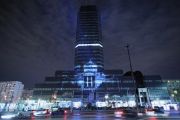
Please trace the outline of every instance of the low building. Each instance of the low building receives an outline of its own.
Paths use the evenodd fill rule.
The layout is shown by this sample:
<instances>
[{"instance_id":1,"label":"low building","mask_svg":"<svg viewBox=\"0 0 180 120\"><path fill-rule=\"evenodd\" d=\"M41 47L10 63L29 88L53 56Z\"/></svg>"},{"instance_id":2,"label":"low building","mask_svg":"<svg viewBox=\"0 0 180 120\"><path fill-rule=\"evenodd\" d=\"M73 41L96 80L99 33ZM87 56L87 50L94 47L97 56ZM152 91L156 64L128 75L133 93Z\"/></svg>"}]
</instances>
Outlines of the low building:
<instances>
[{"instance_id":1,"label":"low building","mask_svg":"<svg viewBox=\"0 0 180 120\"><path fill-rule=\"evenodd\" d=\"M27 100L32 98L33 94L33 90L31 89L24 89L22 93L22 94L21 100Z\"/></svg>"},{"instance_id":2,"label":"low building","mask_svg":"<svg viewBox=\"0 0 180 120\"><path fill-rule=\"evenodd\" d=\"M24 85L23 86L22 82L16 81L3 81L5 82L0 82L0 102L3 103L8 103L6 102L11 103L17 103L18 101L21 97L23 91Z\"/></svg>"},{"instance_id":3,"label":"low building","mask_svg":"<svg viewBox=\"0 0 180 120\"><path fill-rule=\"evenodd\" d=\"M55 76L50 77L46 77L45 82L43 83L36 84L34 89L33 98L38 101L39 99L44 100L51 102L57 103L61 107L70 107L72 102L77 102L82 104L80 105L85 105L90 102L102 107L108 106L115 107L125 107L130 106L132 107L136 105L136 101L140 106L162 106L170 102L170 98L167 89L166 84L162 80L160 76L156 75L149 76L147 75L143 76L139 71L134 72L135 80L135 84L131 76L127 75L128 74L123 74L122 70L105 70L103 74L98 78L104 78L96 80L98 77L96 76L93 83L93 75L96 75L97 73L93 74L87 79L87 71L79 76L78 76L72 71L56 71ZM80 77L82 79L76 79Z\"/></svg>"},{"instance_id":4,"label":"low building","mask_svg":"<svg viewBox=\"0 0 180 120\"><path fill-rule=\"evenodd\" d=\"M166 85L167 83L167 87L169 94L170 95L173 102L180 102L180 80L176 79L164 79L163 81Z\"/></svg>"}]
</instances>

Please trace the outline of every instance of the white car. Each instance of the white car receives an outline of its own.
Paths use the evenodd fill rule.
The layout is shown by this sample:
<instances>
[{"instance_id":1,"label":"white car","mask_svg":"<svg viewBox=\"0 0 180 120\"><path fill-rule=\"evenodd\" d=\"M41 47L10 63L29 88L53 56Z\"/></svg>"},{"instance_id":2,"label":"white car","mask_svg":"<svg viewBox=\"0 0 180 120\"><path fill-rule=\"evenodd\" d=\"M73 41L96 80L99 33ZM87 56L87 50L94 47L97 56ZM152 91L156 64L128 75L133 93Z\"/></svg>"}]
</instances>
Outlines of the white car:
<instances>
[{"instance_id":1,"label":"white car","mask_svg":"<svg viewBox=\"0 0 180 120\"><path fill-rule=\"evenodd\" d=\"M50 116L50 114L49 110L45 109L40 109L42 110L33 110L23 111L19 112L19 116L17 117L22 118L28 118L37 117Z\"/></svg>"},{"instance_id":2,"label":"white car","mask_svg":"<svg viewBox=\"0 0 180 120\"><path fill-rule=\"evenodd\" d=\"M2 112L0 116L1 116L1 119L10 119L18 117L19 113L17 112Z\"/></svg>"},{"instance_id":3,"label":"white car","mask_svg":"<svg viewBox=\"0 0 180 120\"><path fill-rule=\"evenodd\" d=\"M49 116L50 114L49 110L47 109L43 109L39 110L35 110L33 113L34 116L36 117L45 116Z\"/></svg>"},{"instance_id":4,"label":"white car","mask_svg":"<svg viewBox=\"0 0 180 120\"><path fill-rule=\"evenodd\" d=\"M32 117L34 112L34 110L30 110L26 111L20 111L18 116L19 118L23 118Z\"/></svg>"}]
</instances>

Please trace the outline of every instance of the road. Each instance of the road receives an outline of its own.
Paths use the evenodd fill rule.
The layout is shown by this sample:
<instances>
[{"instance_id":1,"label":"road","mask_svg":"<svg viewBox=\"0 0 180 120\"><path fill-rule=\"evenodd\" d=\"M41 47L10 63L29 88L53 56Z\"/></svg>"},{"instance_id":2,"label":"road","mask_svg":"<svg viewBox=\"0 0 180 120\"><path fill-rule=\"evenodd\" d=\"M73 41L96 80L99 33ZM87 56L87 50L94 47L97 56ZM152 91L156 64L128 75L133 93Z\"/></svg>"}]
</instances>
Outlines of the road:
<instances>
[{"instance_id":1,"label":"road","mask_svg":"<svg viewBox=\"0 0 180 120\"><path fill-rule=\"evenodd\" d=\"M26 120L103 120L101 119L106 120L180 120L180 116L178 117L151 117L153 116L149 117L133 118L116 118L112 116L106 117L89 116L78 116L68 117L64 116L66 117L52 118L41 118L25 119L22 120ZM17 120L21 120L23 119L19 119ZM8 120L10 120L9 118ZM14 120L13 118L12 120Z\"/></svg>"},{"instance_id":2,"label":"road","mask_svg":"<svg viewBox=\"0 0 180 120\"><path fill-rule=\"evenodd\" d=\"M145 116L140 116L137 118L127 118L127 117L125 118L117 117L113 114L104 114L100 113L102 114L91 114L77 115L79 114L75 115L66 115L56 118L33 118L29 120L103 120L101 119L106 120L178 120L180 119L180 115L179 114L170 116L147 116L143 115Z\"/></svg>"},{"instance_id":3,"label":"road","mask_svg":"<svg viewBox=\"0 0 180 120\"><path fill-rule=\"evenodd\" d=\"M81 114L81 115L77 113L77 114L70 115L66 115L58 118L52 118L36 119L33 120L37 120L103 120L101 119L106 120L180 120L180 112L176 112L160 114L155 114L151 116L144 115L140 116L136 117L138 118L132 117L123 117L123 118L119 116L116 116L114 113L110 112L93 112L95 113L89 112L84 113L86 114Z\"/></svg>"}]
</instances>

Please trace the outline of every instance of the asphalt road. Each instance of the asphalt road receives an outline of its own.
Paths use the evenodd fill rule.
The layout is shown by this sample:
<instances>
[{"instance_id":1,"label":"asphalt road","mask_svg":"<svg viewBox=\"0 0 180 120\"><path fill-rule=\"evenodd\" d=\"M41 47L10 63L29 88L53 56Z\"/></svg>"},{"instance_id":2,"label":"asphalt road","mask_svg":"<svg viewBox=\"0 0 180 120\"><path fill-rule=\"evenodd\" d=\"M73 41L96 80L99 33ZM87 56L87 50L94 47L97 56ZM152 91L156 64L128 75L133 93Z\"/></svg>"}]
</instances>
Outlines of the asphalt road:
<instances>
[{"instance_id":1,"label":"asphalt road","mask_svg":"<svg viewBox=\"0 0 180 120\"><path fill-rule=\"evenodd\" d=\"M80 116L80 114L66 115L63 116L63 115L57 118L46 117L26 119L15 119L16 120L180 120L180 113L175 113L164 116L161 113L161 115L145 116L147 115L138 116L137 118L131 117L123 117L117 116L111 113L110 114L106 113L100 113L96 112L96 113L85 114L81 114ZM14 120L14 119L10 119L13 120ZM9 118L8 120L10 120Z\"/></svg>"},{"instance_id":2,"label":"asphalt road","mask_svg":"<svg viewBox=\"0 0 180 120\"><path fill-rule=\"evenodd\" d=\"M103 116L71 116L67 117L69 116L63 116L65 117L55 118L49 118L33 119L30 120L178 120L180 119L180 115L179 117L175 116L177 117L169 117L171 116L167 117L156 117L158 116L154 117L153 116L149 117L145 116L138 118L117 118L113 116L105 116L107 117Z\"/></svg>"},{"instance_id":3,"label":"asphalt road","mask_svg":"<svg viewBox=\"0 0 180 120\"><path fill-rule=\"evenodd\" d=\"M130 117L132 118L128 117L128 118L117 117L113 114L88 114L90 115L84 114L86 115L66 115L56 118L32 118L28 120L180 120L180 115L164 116L139 116L138 118Z\"/></svg>"}]
</instances>

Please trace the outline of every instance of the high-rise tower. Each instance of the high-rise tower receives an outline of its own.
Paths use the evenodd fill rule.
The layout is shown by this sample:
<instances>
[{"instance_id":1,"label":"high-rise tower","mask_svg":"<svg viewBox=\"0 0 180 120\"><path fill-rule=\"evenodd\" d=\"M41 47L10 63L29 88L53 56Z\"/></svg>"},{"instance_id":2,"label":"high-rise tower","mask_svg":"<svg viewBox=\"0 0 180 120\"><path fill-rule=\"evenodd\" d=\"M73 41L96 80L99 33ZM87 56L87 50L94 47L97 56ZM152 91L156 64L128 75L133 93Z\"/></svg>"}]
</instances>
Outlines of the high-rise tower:
<instances>
[{"instance_id":1,"label":"high-rise tower","mask_svg":"<svg viewBox=\"0 0 180 120\"><path fill-rule=\"evenodd\" d=\"M81 6L79 12L78 11L77 29L75 47L75 68L76 72L82 72L83 70L83 65L84 65L90 61L91 61L97 65L97 69L99 73L100 72L102 71L104 66L103 61L103 46L101 40L101 31L99 22L100 20L96 6L92 5L83 5L85 6Z\"/></svg>"}]
</instances>

